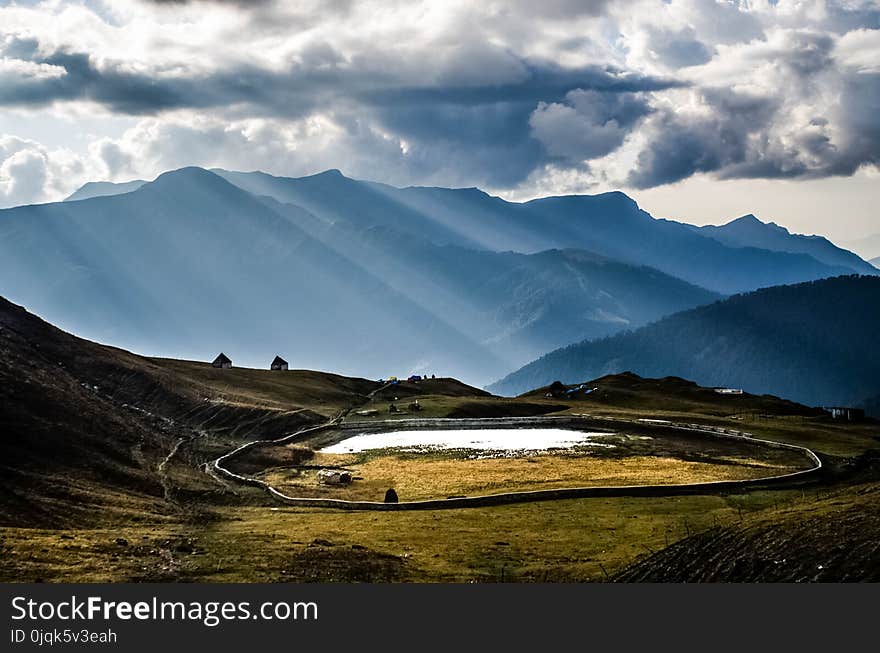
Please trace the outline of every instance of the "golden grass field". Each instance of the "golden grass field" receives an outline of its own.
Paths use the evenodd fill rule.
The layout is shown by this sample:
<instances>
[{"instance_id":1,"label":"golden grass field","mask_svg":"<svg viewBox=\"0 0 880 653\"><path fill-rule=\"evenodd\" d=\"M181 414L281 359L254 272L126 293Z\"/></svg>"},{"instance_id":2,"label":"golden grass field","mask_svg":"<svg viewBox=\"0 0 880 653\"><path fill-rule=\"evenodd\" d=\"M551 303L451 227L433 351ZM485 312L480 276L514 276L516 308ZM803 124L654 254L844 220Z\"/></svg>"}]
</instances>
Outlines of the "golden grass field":
<instances>
[{"instance_id":1,"label":"golden grass field","mask_svg":"<svg viewBox=\"0 0 880 653\"><path fill-rule=\"evenodd\" d=\"M359 456L351 454L317 454L307 467L276 468L268 471L260 477L289 496L326 497L353 500L382 501L386 490L394 487L402 501L444 498L452 496L469 496L531 490L595 486L680 484L765 477L798 470L796 466L775 465L756 458L729 458L722 463L689 461L669 456L634 456L611 458L581 454L545 454L522 457L501 457L472 459L427 453L401 456L390 453L360 461ZM318 481L317 470L322 467L343 467L353 473L355 480L346 486L326 486Z\"/></svg>"},{"instance_id":2,"label":"golden grass field","mask_svg":"<svg viewBox=\"0 0 880 653\"><path fill-rule=\"evenodd\" d=\"M259 506L226 507L213 520L172 523L154 522L69 531L4 528L0 573L5 579L91 582L134 581L276 582L281 581L420 581L438 582L541 581L603 581L629 564L688 536L718 526L748 524L752 519L838 510L842 500L824 492L790 490L731 495L652 498L602 498L531 503L485 508L407 512L349 512L333 510ZM115 543L121 536L128 544Z\"/></svg>"}]
</instances>

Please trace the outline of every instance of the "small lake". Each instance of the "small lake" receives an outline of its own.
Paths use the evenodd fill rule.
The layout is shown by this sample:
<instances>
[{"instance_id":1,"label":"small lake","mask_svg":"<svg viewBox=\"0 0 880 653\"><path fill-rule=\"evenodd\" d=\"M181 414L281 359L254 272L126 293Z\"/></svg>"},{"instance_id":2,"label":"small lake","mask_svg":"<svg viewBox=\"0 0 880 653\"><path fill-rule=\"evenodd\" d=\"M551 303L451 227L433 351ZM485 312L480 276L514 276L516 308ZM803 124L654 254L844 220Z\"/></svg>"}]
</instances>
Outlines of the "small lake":
<instances>
[{"instance_id":1,"label":"small lake","mask_svg":"<svg viewBox=\"0 0 880 653\"><path fill-rule=\"evenodd\" d=\"M592 442L591 438L610 435L606 432L584 432L553 428L537 428L509 429L499 429L406 430L376 433L362 433L320 450L321 453L339 454L354 453L371 450L389 448L471 449L490 451L539 451L580 446L607 447L614 445Z\"/></svg>"}]
</instances>

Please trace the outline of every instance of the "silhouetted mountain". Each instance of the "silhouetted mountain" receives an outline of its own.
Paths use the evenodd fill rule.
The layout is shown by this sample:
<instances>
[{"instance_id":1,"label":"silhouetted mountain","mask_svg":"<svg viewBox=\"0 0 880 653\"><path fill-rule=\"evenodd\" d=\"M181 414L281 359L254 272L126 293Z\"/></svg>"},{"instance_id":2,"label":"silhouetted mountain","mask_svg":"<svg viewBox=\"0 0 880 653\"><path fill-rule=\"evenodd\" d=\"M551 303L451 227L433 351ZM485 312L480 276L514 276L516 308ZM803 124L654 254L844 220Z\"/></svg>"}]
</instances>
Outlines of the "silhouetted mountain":
<instances>
[{"instance_id":1,"label":"silhouetted mountain","mask_svg":"<svg viewBox=\"0 0 880 653\"><path fill-rule=\"evenodd\" d=\"M774 223L764 223L753 215L749 214L721 226L713 226L695 227L694 229L732 247L754 247L774 251L808 254L817 260L831 266L843 266L851 268L855 272L865 274L875 274L875 269L854 253L838 247L822 236L811 236L792 234L786 229Z\"/></svg>"},{"instance_id":2,"label":"silhouetted mountain","mask_svg":"<svg viewBox=\"0 0 880 653\"><path fill-rule=\"evenodd\" d=\"M364 225L352 205L332 218L317 216L300 207L256 196L199 167L169 172L132 192L80 201L21 207L0 212L0 291L69 331L144 353L209 360L223 350L238 364L265 366L279 350L292 366L377 376L415 372L451 373L483 384L546 351L581 338L607 335L718 298L714 294L649 268L626 265L579 251L551 251L530 255L473 250L451 245L442 246L388 226ZM352 195L372 188L328 172L304 183L315 197L333 193L321 184L350 183Z\"/></svg>"},{"instance_id":3,"label":"silhouetted mountain","mask_svg":"<svg viewBox=\"0 0 880 653\"><path fill-rule=\"evenodd\" d=\"M63 201L74 201L121 194L131 192L138 189L148 182L141 180L134 180L127 182L120 183L104 182L89 182L85 184Z\"/></svg>"},{"instance_id":4,"label":"silhouetted mountain","mask_svg":"<svg viewBox=\"0 0 880 653\"><path fill-rule=\"evenodd\" d=\"M875 345L880 328L880 277L850 276L794 285L771 288L737 296L668 317L637 330L594 341L587 341L551 352L489 387L492 392L512 395L559 380L567 384L629 370L642 376L659 377L672 375L691 379L701 385L738 387L755 394L769 393L811 405L855 405L880 392L880 349Z\"/></svg>"}]
</instances>

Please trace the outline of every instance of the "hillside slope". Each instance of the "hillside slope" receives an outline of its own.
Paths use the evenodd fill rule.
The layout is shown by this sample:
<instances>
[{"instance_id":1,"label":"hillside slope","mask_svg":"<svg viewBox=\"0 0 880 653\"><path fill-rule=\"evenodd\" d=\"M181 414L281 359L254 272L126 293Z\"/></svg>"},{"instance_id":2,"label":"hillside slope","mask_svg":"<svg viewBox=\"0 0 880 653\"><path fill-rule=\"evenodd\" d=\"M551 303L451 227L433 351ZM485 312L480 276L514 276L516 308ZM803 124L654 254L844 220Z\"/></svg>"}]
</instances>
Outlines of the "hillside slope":
<instances>
[{"instance_id":1,"label":"hillside slope","mask_svg":"<svg viewBox=\"0 0 880 653\"><path fill-rule=\"evenodd\" d=\"M499 394L515 394L559 380L570 383L628 370L644 376L659 377L673 375L694 380L701 385L739 387L756 394L772 394L810 405L854 405L880 391L880 350L875 345L880 328L880 278L851 276L765 289L674 315L635 331L593 341L587 341L551 352L489 387Z\"/></svg>"},{"instance_id":2,"label":"hillside slope","mask_svg":"<svg viewBox=\"0 0 880 653\"><path fill-rule=\"evenodd\" d=\"M33 525L55 527L88 521L93 524L136 513L163 515L175 509L168 501L169 477L161 462L183 442L199 442L202 459L253 437L276 437L306 425L318 423L345 407L361 404L366 394L380 386L374 382L312 372L276 373L252 370L217 370L208 365L183 361L151 360L69 335L0 297L0 525ZM217 490L208 477L195 469L197 460L182 470L188 492Z\"/></svg>"},{"instance_id":3,"label":"hillside slope","mask_svg":"<svg viewBox=\"0 0 880 653\"><path fill-rule=\"evenodd\" d=\"M602 408L615 408L642 412L646 414L656 411L672 411L684 413L698 413L702 415L735 415L750 414L822 417L827 414L820 409L807 407L791 401L767 395L755 395L745 392L738 394L722 394L688 380L677 377L643 378L631 372L624 372L619 374L611 374L583 383L560 386L556 383L524 393L523 397L538 398L545 397L548 393L554 398L576 403L579 410L593 411Z\"/></svg>"},{"instance_id":4,"label":"hillside slope","mask_svg":"<svg viewBox=\"0 0 880 653\"><path fill-rule=\"evenodd\" d=\"M685 539L629 567L614 579L622 582L880 582L880 547L877 542L880 534L880 487L875 480L836 492L821 500L770 511L766 514L724 527L717 527ZM873 455L875 479L877 462Z\"/></svg>"}]
</instances>

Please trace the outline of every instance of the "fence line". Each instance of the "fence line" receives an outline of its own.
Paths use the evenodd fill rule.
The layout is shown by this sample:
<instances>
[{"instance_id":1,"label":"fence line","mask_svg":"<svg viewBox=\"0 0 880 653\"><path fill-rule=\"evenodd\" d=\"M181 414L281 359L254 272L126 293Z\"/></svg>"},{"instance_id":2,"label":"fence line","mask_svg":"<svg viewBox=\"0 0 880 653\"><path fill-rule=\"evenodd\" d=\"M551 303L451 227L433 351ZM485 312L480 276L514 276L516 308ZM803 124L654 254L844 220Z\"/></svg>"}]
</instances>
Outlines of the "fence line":
<instances>
[{"instance_id":1,"label":"fence line","mask_svg":"<svg viewBox=\"0 0 880 653\"><path fill-rule=\"evenodd\" d=\"M467 508L564 499L600 497L655 497L688 495L791 485L797 484L818 474L823 466L818 455L806 447L758 438L747 432L697 424L687 424L659 421L628 420L620 418L581 416L507 418L468 418L462 419L440 418L413 419L342 423L342 417L337 417L324 424L294 432L276 440L261 440L247 443L216 459L211 465L216 473L240 483L263 488L277 500L288 505L303 507L317 507L350 510L426 510ZM273 446L303 439L315 433L331 429L360 430L409 427L422 428L429 426L453 425L470 427L536 424L587 424L591 421L625 423L641 427L673 429L714 437L743 440L763 446L793 450L805 455L812 463L811 468L763 478L705 482L671 485L598 486L507 492L495 494L391 503L308 497L292 497L281 492L262 480L251 476L238 474L224 467L225 463L254 448Z\"/></svg>"}]
</instances>

